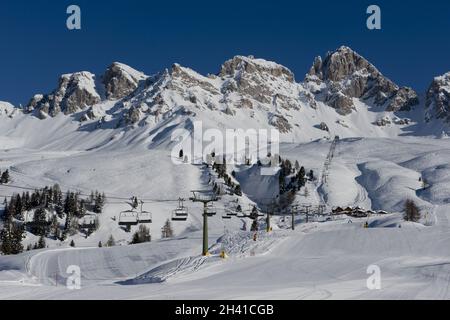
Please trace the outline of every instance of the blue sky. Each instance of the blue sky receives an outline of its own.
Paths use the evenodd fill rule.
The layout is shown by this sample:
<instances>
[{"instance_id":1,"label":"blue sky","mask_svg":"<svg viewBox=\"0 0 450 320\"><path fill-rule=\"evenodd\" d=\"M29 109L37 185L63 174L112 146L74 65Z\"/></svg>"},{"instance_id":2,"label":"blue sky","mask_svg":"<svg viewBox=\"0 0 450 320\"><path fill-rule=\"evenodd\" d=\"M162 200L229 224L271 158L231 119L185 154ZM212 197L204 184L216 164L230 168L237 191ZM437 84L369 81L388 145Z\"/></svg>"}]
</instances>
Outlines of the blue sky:
<instances>
[{"instance_id":1,"label":"blue sky","mask_svg":"<svg viewBox=\"0 0 450 320\"><path fill-rule=\"evenodd\" d=\"M232 0L224 1L146 1L130 0L126 1L44 0L29 1L19 0L1 0L0 8L0 100L25 104L34 93L48 93L56 87L59 74L84 70L100 73L113 61L121 61L150 74L171 66L175 62L190 67L204 74L217 72L224 61L237 54L255 56L278 62L290 68L296 75L297 80L302 80L316 55L321 55L342 45L348 45L370 60L385 74L400 85L409 85L420 91L425 91L434 76L450 71L450 1L430 0L415 4L411 1L328 1L289 1L285 0L269 1ZM82 31L69 31L66 27L66 8L71 4L80 5L82 12ZM382 12L382 31L369 31L366 27L366 9L371 4L380 5Z\"/></svg>"}]
</instances>

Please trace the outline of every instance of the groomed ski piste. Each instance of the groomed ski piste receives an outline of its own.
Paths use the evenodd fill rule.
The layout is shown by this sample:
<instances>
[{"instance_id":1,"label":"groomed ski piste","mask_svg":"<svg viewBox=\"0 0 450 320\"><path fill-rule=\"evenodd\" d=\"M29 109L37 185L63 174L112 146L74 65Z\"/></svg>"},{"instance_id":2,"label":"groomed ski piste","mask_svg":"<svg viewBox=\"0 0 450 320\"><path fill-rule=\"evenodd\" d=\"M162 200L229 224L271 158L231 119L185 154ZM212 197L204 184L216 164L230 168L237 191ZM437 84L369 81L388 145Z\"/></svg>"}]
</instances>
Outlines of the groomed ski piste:
<instances>
[{"instance_id":1,"label":"groomed ski piste","mask_svg":"<svg viewBox=\"0 0 450 320\"><path fill-rule=\"evenodd\" d=\"M334 206L360 206L368 209L389 211L389 215L375 215L362 219L337 216L328 220L312 219L307 223L302 215L296 218L296 230L290 230L290 217L272 216L272 232L266 233L263 218L255 242L253 232L242 230L244 224L250 225L251 220L234 218L226 221L221 219L221 211L227 204L226 197L217 203L218 215L209 219L209 257L201 257L202 233L202 206L188 202L190 215L186 223L174 223L175 238L159 240L161 227L177 204L156 200L189 196L189 190L208 188L208 179L203 166L175 164L168 149L114 151L106 149L83 151L51 151L51 147L34 150L24 142L4 136L6 146L0 150L1 165L11 167L12 182L10 186L0 186L0 194L10 194L14 186L40 187L57 183L65 190L88 192L93 189L104 191L109 197L133 195L156 201L146 203L146 209L153 213L152 242L138 245L127 245L130 235L119 228L113 218L127 206L115 200L109 200L101 217L101 228L88 239L75 235L76 248L50 241L48 249L34 250L15 256L0 256L0 299L448 299L450 275L450 164L450 141L446 139L420 137L366 138L340 138L325 184L321 179L308 183L309 196L297 195L297 202L314 203L323 199L329 209ZM320 173L330 148L331 140L320 139L309 143L282 143L280 152L283 157L298 161L307 168ZM402 214L405 199L414 199L423 214L420 223L404 222ZM239 172L244 194L241 201L246 207L264 195L264 185L259 185L256 194L246 187L245 172ZM68 267L74 265L81 269L81 290L69 290L66 286ZM381 289L371 290L367 287L368 267L377 265L381 272ZM111 233L118 245L108 248L97 248L97 242L106 240ZM227 260L218 257L223 250L228 254ZM419 178L428 181L425 189ZM370 228L362 228L367 221Z\"/></svg>"}]
</instances>

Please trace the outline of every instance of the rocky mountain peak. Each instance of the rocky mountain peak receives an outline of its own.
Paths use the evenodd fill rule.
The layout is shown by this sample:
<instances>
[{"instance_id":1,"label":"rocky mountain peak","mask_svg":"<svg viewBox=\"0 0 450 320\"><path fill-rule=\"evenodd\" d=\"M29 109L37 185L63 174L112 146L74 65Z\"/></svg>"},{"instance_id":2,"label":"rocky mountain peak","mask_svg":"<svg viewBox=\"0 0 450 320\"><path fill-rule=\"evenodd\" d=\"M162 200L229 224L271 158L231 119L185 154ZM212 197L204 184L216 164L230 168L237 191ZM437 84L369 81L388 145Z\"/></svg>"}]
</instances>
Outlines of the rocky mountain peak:
<instances>
[{"instance_id":1,"label":"rocky mountain peak","mask_svg":"<svg viewBox=\"0 0 450 320\"><path fill-rule=\"evenodd\" d=\"M341 114L348 114L352 112L354 108L353 97L371 102L376 106L384 106L386 111L407 111L419 103L418 96L411 88L405 87L401 88L390 80L381 74L376 67L360 55L348 47L342 46L333 52L329 52L324 59L317 57L306 77L305 81L324 102L334 108Z\"/></svg>"},{"instance_id":2,"label":"rocky mountain peak","mask_svg":"<svg viewBox=\"0 0 450 320\"><path fill-rule=\"evenodd\" d=\"M37 109L41 118L45 118L48 115L55 116L61 112L65 114L71 114L81 110L86 107L100 102L101 98L96 89L95 75L89 72L84 71L69 74L65 74L60 77L58 88L54 90L51 94L43 95L35 95L30 101L24 110L30 112Z\"/></svg>"},{"instance_id":3,"label":"rocky mountain peak","mask_svg":"<svg viewBox=\"0 0 450 320\"><path fill-rule=\"evenodd\" d=\"M282 79L290 82L294 82L294 74L287 68L274 62L263 60L265 59L257 59L252 56L240 56L238 55L227 61L223 64L219 75L222 77L241 75L248 74L252 75L257 73L261 74L265 74L273 77Z\"/></svg>"},{"instance_id":4,"label":"rocky mountain peak","mask_svg":"<svg viewBox=\"0 0 450 320\"><path fill-rule=\"evenodd\" d=\"M49 94L38 94L32 97L26 107L24 108L25 112L36 112L40 118L53 117L62 112L65 114L72 114L94 105L100 103L105 96L107 99L116 100L120 99L130 94L138 87L139 83L147 78L144 74L122 63L116 62L107 68L109 69L100 77L101 81L97 81L97 77L93 74L86 71L64 74L59 78L58 87Z\"/></svg>"},{"instance_id":5,"label":"rocky mountain peak","mask_svg":"<svg viewBox=\"0 0 450 320\"><path fill-rule=\"evenodd\" d=\"M108 99L119 99L124 97L128 95L134 91L138 87L139 83L147 78L144 73L138 71L124 64L118 62L114 62L106 71L102 77L102 81L105 88L105 94Z\"/></svg>"},{"instance_id":6,"label":"rocky mountain peak","mask_svg":"<svg viewBox=\"0 0 450 320\"><path fill-rule=\"evenodd\" d=\"M426 118L427 122L433 118L439 119L443 119L445 122L450 123L450 72L438 77L435 77L430 86L427 92L426 101L426 111L427 113Z\"/></svg>"},{"instance_id":7,"label":"rocky mountain peak","mask_svg":"<svg viewBox=\"0 0 450 320\"><path fill-rule=\"evenodd\" d=\"M299 84L295 83L294 74L287 68L277 63L261 59L257 59L252 56L247 57L243 56L236 56L222 64L219 76L225 82L221 90L224 95L228 95L232 93L237 93L242 96L241 102L238 106L244 106L251 109L255 103L266 104L274 104L275 101L282 107L288 108L293 107L299 107L299 102L294 100L298 98L298 90Z\"/></svg>"},{"instance_id":8,"label":"rocky mountain peak","mask_svg":"<svg viewBox=\"0 0 450 320\"><path fill-rule=\"evenodd\" d=\"M319 69L322 76L321 80L335 81L336 82L345 80L353 76L358 72L362 74L372 75L372 76L376 77L380 75L379 71L365 59L357 53L348 47L342 46L334 52L328 54ZM316 64L319 61L315 61Z\"/></svg>"}]
</instances>

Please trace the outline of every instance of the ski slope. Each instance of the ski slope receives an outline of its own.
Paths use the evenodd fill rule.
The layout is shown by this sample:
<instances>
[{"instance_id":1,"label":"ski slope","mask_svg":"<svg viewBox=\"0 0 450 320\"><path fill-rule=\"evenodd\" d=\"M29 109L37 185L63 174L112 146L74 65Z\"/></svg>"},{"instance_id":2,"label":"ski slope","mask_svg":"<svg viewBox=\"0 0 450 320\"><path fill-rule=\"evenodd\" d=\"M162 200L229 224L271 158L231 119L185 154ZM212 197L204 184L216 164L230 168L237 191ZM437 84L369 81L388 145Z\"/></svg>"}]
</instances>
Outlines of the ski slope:
<instances>
[{"instance_id":1,"label":"ski slope","mask_svg":"<svg viewBox=\"0 0 450 320\"><path fill-rule=\"evenodd\" d=\"M328 207L336 205L356 205L393 212L401 212L403 199L410 198L416 201L424 215L420 223L404 223L400 213L370 217L368 230L362 227L366 219L339 219L322 223L297 220L296 231L289 230L290 219L283 223L280 217L272 217L273 232L268 234L261 230L255 242L252 233L240 230L245 222L239 219L221 220L221 213L210 219L209 241L211 257L201 257L201 207L188 203L191 214L187 224L175 224L175 239L160 240L160 228L177 204L169 202L148 202L145 207L154 214L154 223L150 226L154 239L151 243L127 246L130 237L111 219L127 206L111 200L102 216L101 229L88 239L76 238L77 248L69 248L67 244L49 243L50 248L18 255L0 257L0 299L382 299L448 299L450 274L448 251L450 239L450 194L446 191L450 185L448 160L450 155L449 140L413 137L393 138L358 138L340 139L325 188L312 185L309 199L300 193L297 197L298 202L314 202L324 198ZM84 191L98 189L112 195L136 195L141 197L159 199L188 194L190 190L207 186L208 174L198 165L174 165L167 150L116 152L106 150L61 152L18 148L0 151L1 165L12 166L13 184L36 187L57 182L64 188ZM329 149L330 141L319 140L304 144L285 143L281 145L281 156L299 162L307 168L319 172ZM72 264L81 268L82 290L68 290L64 285L68 276L65 271ZM381 268L381 290L369 290L366 285L367 267L375 264ZM97 248L98 241L106 241L112 233L119 245L111 248ZM429 186L424 190L418 177L425 177ZM0 186L0 194L12 192L10 187ZM229 256L224 261L218 257L223 248ZM226 198L218 204L219 209L226 206ZM253 203L244 196L243 205Z\"/></svg>"}]
</instances>

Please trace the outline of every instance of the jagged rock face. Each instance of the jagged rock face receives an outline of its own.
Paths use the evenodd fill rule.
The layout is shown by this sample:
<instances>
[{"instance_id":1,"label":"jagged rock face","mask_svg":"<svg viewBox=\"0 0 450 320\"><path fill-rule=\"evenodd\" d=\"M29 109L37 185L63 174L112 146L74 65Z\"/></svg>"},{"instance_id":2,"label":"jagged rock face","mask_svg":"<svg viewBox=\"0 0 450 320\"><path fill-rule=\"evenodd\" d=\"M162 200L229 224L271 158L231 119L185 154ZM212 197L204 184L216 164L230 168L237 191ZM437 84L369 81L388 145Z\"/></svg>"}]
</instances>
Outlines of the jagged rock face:
<instances>
[{"instance_id":1,"label":"jagged rock face","mask_svg":"<svg viewBox=\"0 0 450 320\"><path fill-rule=\"evenodd\" d=\"M410 88L404 87L399 89L396 93L391 99L391 100L386 108L386 111L393 111L391 112L400 111L410 111L415 105L419 104L419 99L416 92Z\"/></svg>"},{"instance_id":2,"label":"jagged rock face","mask_svg":"<svg viewBox=\"0 0 450 320\"><path fill-rule=\"evenodd\" d=\"M320 130L328 132L330 131L328 126L325 122L321 122L318 127Z\"/></svg>"},{"instance_id":3,"label":"jagged rock face","mask_svg":"<svg viewBox=\"0 0 450 320\"><path fill-rule=\"evenodd\" d=\"M227 79L222 89L222 93L227 94L237 92L243 96L245 100L245 107L249 107L248 98L253 99L260 103L267 104L276 103L281 107L287 109L298 106L298 102L294 100L290 93L294 92L296 85L293 73L285 67L275 63L251 57L236 56L224 63L219 74L222 79Z\"/></svg>"},{"instance_id":4,"label":"jagged rock face","mask_svg":"<svg viewBox=\"0 0 450 320\"><path fill-rule=\"evenodd\" d=\"M246 109L265 108L265 110L274 110L268 122L284 132L288 132L292 128L285 116L293 109L299 109L302 100L304 104L307 99L314 99L300 84L295 83L293 74L286 68L275 63L249 57L238 56L224 63L218 76L203 76L191 69L174 64L171 69L147 80L145 86L127 99L132 107L127 114L128 123L142 120L146 117L162 115L173 112L176 107L182 106L192 110L195 114L196 109L222 112L228 116L234 117L239 109ZM306 95L300 95L301 90ZM141 102L146 101L144 106Z\"/></svg>"},{"instance_id":5,"label":"jagged rock face","mask_svg":"<svg viewBox=\"0 0 450 320\"><path fill-rule=\"evenodd\" d=\"M171 75L172 80L169 87L169 88L174 89L183 90L186 88L191 88L197 86L209 92L214 95L220 94L220 91L212 84L208 81L209 79L202 76L190 69L181 67L179 64L175 64L172 66ZM188 97L191 101L195 98L191 95Z\"/></svg>"},{"instance_id":6,"label":"jagged rock face","mask_svg":"<svg viewBox=\"0 0 450 320\"><path fill-rule=\"evenodd\" d=\"M46 95L37 95L32 98L24 110L30 112L36 109L39 113L41 118L47 114L53 117L57 115L61 112L65 114L71 114L79 111L89 106L99 103L101 99L95 88L95 76L88 72L77 72L79 73L68 74L61 76L58 87L52 94Z\"/></svg>"},{"instance_id":7,"label":"jagged rock face","mask_svg":"<svg viewBox=\"0 0 450 320\"><path fill-rule=\"evenodd\" d=\"M120 99L128 95L134 91L138 86L140 81L145 80L146 76L142 73L130 67L120 63L115 62L107 70L102 78L103 85L104 83L106 97L109 99Z\"/></svg>"},{"instance_id":8,"label":"jagged rock face","mask_svg":"<svg viewBox=\"0 0 450 320\"><path fill-rule=\"evenodd\" d=\"M136 107L131 107L133 108L130 108L127 114L126 119L127 124L135 124L139 122L141 115L140 109Z\"/></svg>"},{"instance_id":9,"label":"jagged rock face","mask_svg":"<svg viewBox=\"0 0 450 320\"><path fill-rule=\"evenodd\" d=\"M445 122L450 123L450 71L442 76L435 78L432 83L427 93L426 102L426 120L429 121L434 118L437 119L443 119Z\"/></svg>"},{"instance_id":10,"label":"jagged rock face","mask_svg":"<svg viewBox=\"0 0 450 320\"><path fill-rule=\"evenodd\" d=\"M269 122L270 124L278 129L280 133L287 133L291 131L292 129L292 127L288 120L283 116L278 114L270 114L269 117Z\"/></svg>"},{"instance_id":11,"label":"jagged rock face","mask_svg":"<svg viewBox=\"0 0 450 320\"><path fill-rule=\"evenodd\" d=\"M323 61L320 57L316 58L305 80L306 83L313 83L315 88L320 87L314 93L322 98L326 104L330 105L342 114L348 114L352 112L353 108L352 98L367 100L373 99L373 103L378 106L386 105L386 111L407 111L419 103L417 94L411 89L406 87L401 88L385 77L371 64L365 59L358 54L347 47L341 47L337 51L328 54Z\"/></svg>"},{"instance_id":12,"label":"jagged rock face","mask_svg":"<svg viewBox=\"0 0 450 320\"><path fill-rule=\"evenodd\" d=\"M370 105L382 106L380 111L391 111L408 110L419 102L416 93L410 88L401 88L385 77L369 62L349 48L343 47L327 55L325 59L317 57L304 82L300 83L295 82L293 73L285 67L276 63L252 57L237 56L225 62L217 75L204 76L191 69L175 64L170 69L153 76L148 77L132 68L116 62L109 67L98 83L100 87L96 87L95 76L87 71L62 76L58 88L48 95L35 95L24 110L29 112L36 110L35 115L42 119L62 113L69 114L84 110L77 118L81 121L92 121L100 119L107 121L116 121L113 126L156 124L177 114L196 116L203 112L221 112L220 117L230 120L233 116L240 121L246 116L252 118L263 125L268 124L277 128L283 133L287 133L300 126L300 118L294 111L314 109L321 113L329 109L325 104L335 109L341 116L355 112L358 99ZM308 110L307 114L315 110ZM108 109L113 111L107 114Z\"/></svg>"}]
</instances>

